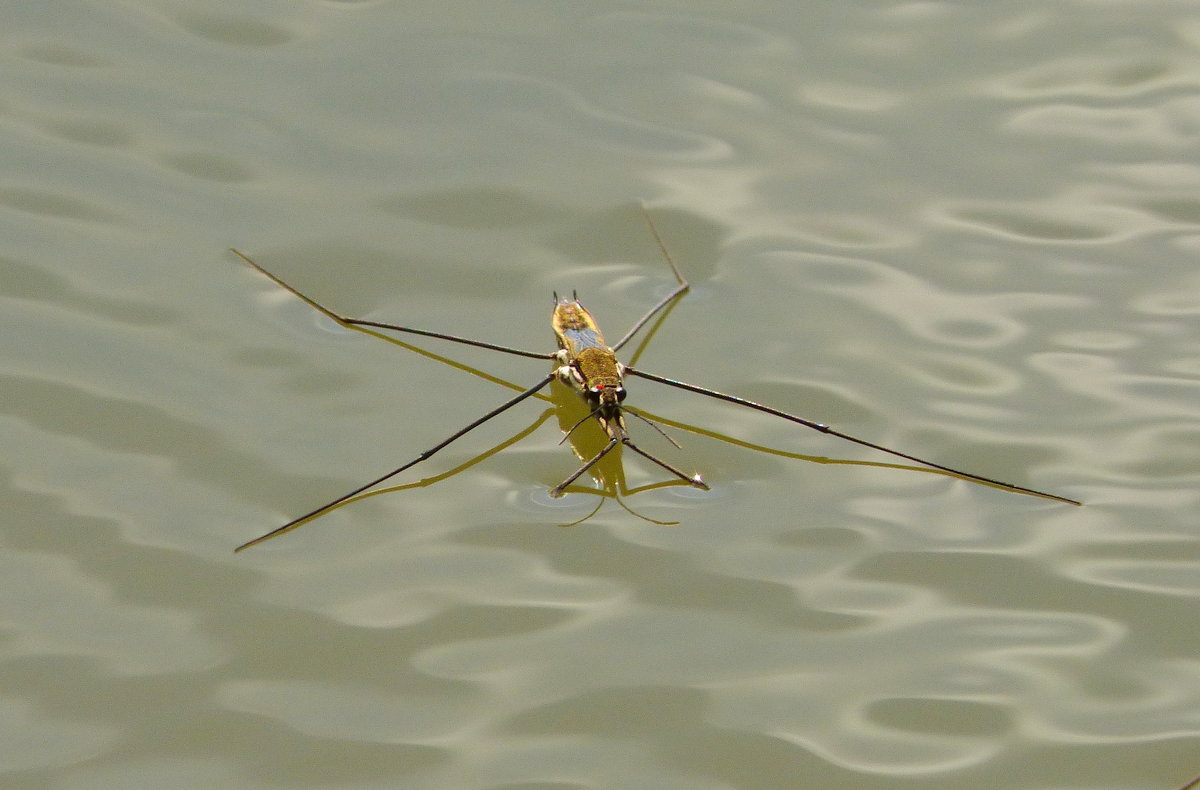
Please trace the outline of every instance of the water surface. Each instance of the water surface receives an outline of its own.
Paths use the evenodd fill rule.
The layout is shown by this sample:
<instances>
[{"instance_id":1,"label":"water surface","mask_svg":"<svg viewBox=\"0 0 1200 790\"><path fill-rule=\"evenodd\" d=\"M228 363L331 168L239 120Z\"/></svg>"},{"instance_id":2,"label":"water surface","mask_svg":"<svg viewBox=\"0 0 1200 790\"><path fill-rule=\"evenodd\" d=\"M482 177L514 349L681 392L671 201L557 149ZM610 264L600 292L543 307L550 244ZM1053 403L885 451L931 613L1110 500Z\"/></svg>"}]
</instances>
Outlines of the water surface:
<instances>
[{"instance_id":1,"label":"water surface","mask_svg":"<svg viewBox=\"0 0 1200 790\"><path fill-rule=\"evenodd\" d=\"M4 516L0 518L0 768L11 787L666 788L1084 788L1172 790L1200 771L1199 464L1200 168L1197 164L1200 17L1185 3L738 3L438 4L329 2L19 6L7 13L0 109L0 301ZM550 351L550 293L577 291L613 340L673 284L637 209L643 199L693 288L638 359L638 367L779 405L854 434L976 472L1086 501L1082 509L887 465L894 460L731 405L632 380L630 400L670 425L681 451L634 423L639 442L713 484L708 494L673 485L631 452L590 485L649 489L600 503L594 494L546 495L576 464L547 401L525 403L396 481L402 486L470 464L446 479L361 501L236 557L231 548L409 459L545 373L543 363L431 342L417 344L471 371L340 328L265 281L225 250L235 245L337 311ZM779 451L757 451L685 426Z\"/></svg>"}]
</instances>

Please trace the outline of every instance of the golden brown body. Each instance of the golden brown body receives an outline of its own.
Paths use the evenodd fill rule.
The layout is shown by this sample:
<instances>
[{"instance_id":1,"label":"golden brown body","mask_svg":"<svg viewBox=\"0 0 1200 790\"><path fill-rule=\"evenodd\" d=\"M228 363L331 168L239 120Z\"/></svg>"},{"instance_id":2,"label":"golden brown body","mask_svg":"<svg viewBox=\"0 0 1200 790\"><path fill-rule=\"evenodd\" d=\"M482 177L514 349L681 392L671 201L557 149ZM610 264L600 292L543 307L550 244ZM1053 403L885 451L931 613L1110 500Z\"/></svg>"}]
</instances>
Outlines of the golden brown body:
<instances>
[{"instance_id":1,"label":"golden brown body","mask_svg":"<svg viewBox=\"0 0 1200 790\"><path fill-rule=\"evenodd\" d=\"M594 408L599 408L598 414L607 431L610 420L621 426L618 404L624 397L621 367L614 352L606 343L593 317L575 298L569 299L556 299L551 322L560 350L557 356L559 378L580 392Z\"/></svg>"}]
</instances>

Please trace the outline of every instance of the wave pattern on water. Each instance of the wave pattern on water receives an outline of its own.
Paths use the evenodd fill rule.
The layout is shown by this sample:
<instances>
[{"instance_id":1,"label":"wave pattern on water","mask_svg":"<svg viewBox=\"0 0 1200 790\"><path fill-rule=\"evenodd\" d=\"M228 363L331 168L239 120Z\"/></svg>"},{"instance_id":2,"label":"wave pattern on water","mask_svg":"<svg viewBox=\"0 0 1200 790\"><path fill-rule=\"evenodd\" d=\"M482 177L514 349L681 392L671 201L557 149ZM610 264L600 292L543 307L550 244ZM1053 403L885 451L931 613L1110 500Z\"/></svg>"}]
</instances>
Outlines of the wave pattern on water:
<instances>
[{"instance_id":1,"label":"wave pattern on water","mask_svg":"<svg viewBox=\"0 0 1200 790\"><path fill-rule=\"evenodd\" d=\"M1186 3L805 5L755 0L730 9L642 4L437 4L372 0L283 5L253 0L230 13L143 6L15 4L6 21L8 75L0 92L0 435L5 446L0 544L0 783L34 787L655 788L1104 788L1175 790L1200 767L1199 423L1200 206L1198 25ZM780 405L858 436L1087 502L1070 508L910 468L746 410L639 381L628 402L661 417L680 449L638 424L638 440L705 474L713 493L665 487L641 459L623 458L624 505L662 527L606 502L587 520L597 494L545 495L576 463L543 403L524 404L434 458L396 492L361 501L235 558L231 547L411 457L545 373L545 364L414 342L425 354L350 332L249 272L225 249L246 249L333 310L550 351L549 294L576 289L614 337L675 284L636 208L644 200L691 286L636 365Z\"/></svg>"}]
</instances>

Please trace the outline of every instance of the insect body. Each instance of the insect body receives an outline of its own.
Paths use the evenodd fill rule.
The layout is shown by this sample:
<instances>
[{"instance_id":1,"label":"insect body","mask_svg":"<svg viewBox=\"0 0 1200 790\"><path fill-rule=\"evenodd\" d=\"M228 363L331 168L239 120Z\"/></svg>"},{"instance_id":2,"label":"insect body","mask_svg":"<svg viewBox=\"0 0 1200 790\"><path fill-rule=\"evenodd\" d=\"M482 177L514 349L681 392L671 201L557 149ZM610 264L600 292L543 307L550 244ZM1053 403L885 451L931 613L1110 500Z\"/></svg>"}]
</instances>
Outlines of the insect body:
<instances>
[{"instance_id":1,"label":"insect body","mask_svg":"<svg viewBox=\"0 0 1200 790\"><path fill-rule=\"evenodd\" d=\"M622 377L623 367L617 360L614 349L608 347L595 321L574 295L569 299L559 299L556 294L552 323L560 349L554 356L559 365L555 372L559 379L576 389L592 409L589 417L594 416L609 439L608 444L575 472L551 491L552 496L560 496L564 489L612 450L619 442L691 484L705 490L709 488L698 475L689 476L662 460L646 452L633 443L628 433L621 407L626 395Z\"/></svg>"},{"instance_id":2,"label":"insect body","mask_svg":"<svg viewBox=\"0 0 1200 790\"><path fill-rule=\"evenodd\" d=\"M614 351L606 343L594 319L573 294L571 299L559 299L556 293L552 324L560 350L554 355L560 366L556 372L562 381L578 390L596 410L603 425L614 412L619 416L619 403L625 399L626 392L623 386L620 367Z\"/></svg>"},{"instance_id":3,"label":"insect body","mask_svg":"<svg viewBox=\"0 0 1200 790\"><path fill-rule=\"evenodd\" d=\"M690 289L672 260L647 213L646 221L678 285L640 318L617 343L609 348L592 316L575 298L561 299L555 296L552 323L559 349L554 352L535 352L428 330L342 316L311 299L237 250L232 251L250 266L342 326L361 331L383 330L419 335L497 351L512 355L552 361L556 367L532 386L473 421L403 465L235 549L239 551L293 529L422 462L482 424L541 391L556 378L574 388L591 408L584 420L595 417L608 439L604 447L552 490L551 495L559 497L571 483L619 445L623 445L696 488L709 489L699 475L689 475L637 446L631 439L623 415L632 413L662 432L638 412L621 407L625 398L624 377L631 375L723 401L757 410L830 435L971 481L1012 491L1078 505L1076 500L970 473L871 442L776 408L736 396L622 365L615 354L649 321Z\"/></svg>"}]
</instances>

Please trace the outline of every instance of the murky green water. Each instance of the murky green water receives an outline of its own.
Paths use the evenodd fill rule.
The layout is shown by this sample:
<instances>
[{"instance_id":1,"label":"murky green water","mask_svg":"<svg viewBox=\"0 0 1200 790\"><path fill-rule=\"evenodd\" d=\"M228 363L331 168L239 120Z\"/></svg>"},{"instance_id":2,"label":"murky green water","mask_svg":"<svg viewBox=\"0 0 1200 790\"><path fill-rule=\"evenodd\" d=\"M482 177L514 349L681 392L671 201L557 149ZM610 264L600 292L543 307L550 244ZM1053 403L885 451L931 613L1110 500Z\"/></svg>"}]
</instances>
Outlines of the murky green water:
<instances>
[{"instance_id":1,"label":"murky green water","mask_svg":"<svg viewBox=\"0 0 1200 790\"><path fill-rule=\"evenodd\" d=\"M25 788L746 788L1083 788L1173 790L1200 771L1199 317L1200 313L1200 18L1193 3L408 3L404 2L27 4L6 13L0 112L0 439L5 449L0 565L0 785ZM613 339L673 285L636 206L644 198L693 289L652 339L638 367L779 405L860 436L975 472L1085 500L1083 509L884 465L894 460L740 408L632 379L630 402L665 420L831 464L767 453L676 427L679 451L636 422L638 442L712 484L711 493L666 485L661 471L629 452L588 486L651 487L617 498L545 493L578 465L547 402L526 402L394 482L404 486L486 457L439 482L368 498L242 555L231 548L403 462L513 394L479 372L528 387L546 364L432 341L417 345L472 367L465 370L338 327L243 266L225 249L234 246L344 313L550 351L550 293L576 290Z\"/></svg>"}]
</instances>

